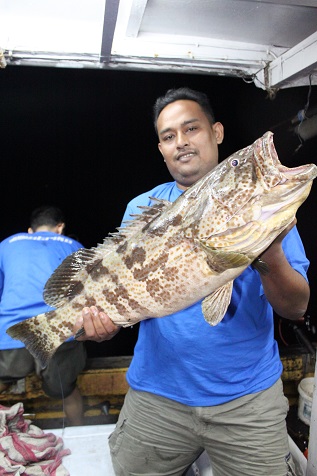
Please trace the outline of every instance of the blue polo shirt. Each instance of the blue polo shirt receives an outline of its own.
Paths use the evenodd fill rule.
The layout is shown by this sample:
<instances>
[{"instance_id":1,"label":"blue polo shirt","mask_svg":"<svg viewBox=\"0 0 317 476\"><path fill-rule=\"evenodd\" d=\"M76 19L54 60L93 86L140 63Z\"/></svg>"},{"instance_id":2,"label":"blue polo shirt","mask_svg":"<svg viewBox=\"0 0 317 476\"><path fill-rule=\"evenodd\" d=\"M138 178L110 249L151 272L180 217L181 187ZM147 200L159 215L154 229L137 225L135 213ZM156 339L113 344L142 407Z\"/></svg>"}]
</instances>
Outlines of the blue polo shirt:
<instances>
[{"instance_id":1,"label":"blue polo shirt","mask_svg":"<svg viewBox=\"0 0 317 476\"><path fill-rule=\"evenodd\" d=\"M258 272L250 266L234 281L232 298L227 312L222 321L214 327L210 326L203 317L200 302L184 310L162 318L153 318L141 322L138 339L127 375L128 384L135 390L150 392L192 406L211 406L221 404L247 394L254 393L268 388L275 383L282 373L282 365L274 335L273 311L264 294ZM309 265L298 231L295 226L287 235L283 241L283 248L286 256L292 266L307 279L306 271ZM182 193L173 182L169 182L137 197L128 204L123 220L128 220L130 214L140 213L138 206L150 205L150 196L173 201Z\"/></svg>"},{"instance_id":2,"label":"blue polo shirt","mask_svg":"<svg viewBox=\"0 0 317 476\"><path fill-rule=\"evenodd\" d=\"M79 242L66 236L50 232L37 232L32 234L26 233L19 233L7 238L0 243L0 350L25 347L21 341L11 338L6 332L7 328L26 319L54 309L43 302L43 290L46 282L52 273L70 253L84 247Z\"/></svg>"}]
</instances>

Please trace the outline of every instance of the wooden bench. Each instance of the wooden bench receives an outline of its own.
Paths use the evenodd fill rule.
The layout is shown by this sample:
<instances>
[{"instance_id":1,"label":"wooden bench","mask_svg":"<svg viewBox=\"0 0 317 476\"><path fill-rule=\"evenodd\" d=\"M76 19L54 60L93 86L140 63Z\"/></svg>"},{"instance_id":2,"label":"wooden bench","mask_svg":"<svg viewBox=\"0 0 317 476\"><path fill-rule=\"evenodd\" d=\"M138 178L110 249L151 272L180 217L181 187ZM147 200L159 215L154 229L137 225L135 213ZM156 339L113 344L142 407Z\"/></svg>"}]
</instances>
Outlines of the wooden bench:
<instances>
[{"instance_id":1,"label":"wooden bench","mask_svg":"<svg viewBox=\"0 0 317 476\"><path fill-rule=\"evenodd\" d=\"M124 397L128 389L128 385L126 381L126 372L131 360L132 356L121 356L119 357L105 357L89 358L85 369L78 377L78 386L84 401L85 423L92 424L112 423L116 421L123 403ZM34 423L43 428L57 428L63 426L63 400L53 399L46 396L42 390L41 382L38 376L34 373L20 380L5 393L0 394L0 404L10 406L20 401L24 404L25 413ZM296 405L298 400L297 386L300 380L314 371L315 361L307 354L295 350L288 355L281 355L284 370L282 376L285 394L288 398L290 405Z\"/></svg>"},{"instance_id":2,"label":"wooden bench","mask_svg":"<svg viewBox=\"0 0 317 476\"><path fill-rule=\"evenodd\" d=\"M128 385L126 381L126 372L132 357L128 356L122 356L118 357L108 357L88 358L86 366L84 370L78 377L77 384L84 401L84 415L86 424L113 423L117 418L123 403L124 397L128 389ZM22 401L24 405L25 417L30 418L34 423L43 428L57 428L63 426L63 420L64 416L62 400L50 398L43 392L40 379L34 372L25 378L18 381L5 392L0 394L0 404L7 406L11 406L15 403Z\"/></svg>"}]
</instances>

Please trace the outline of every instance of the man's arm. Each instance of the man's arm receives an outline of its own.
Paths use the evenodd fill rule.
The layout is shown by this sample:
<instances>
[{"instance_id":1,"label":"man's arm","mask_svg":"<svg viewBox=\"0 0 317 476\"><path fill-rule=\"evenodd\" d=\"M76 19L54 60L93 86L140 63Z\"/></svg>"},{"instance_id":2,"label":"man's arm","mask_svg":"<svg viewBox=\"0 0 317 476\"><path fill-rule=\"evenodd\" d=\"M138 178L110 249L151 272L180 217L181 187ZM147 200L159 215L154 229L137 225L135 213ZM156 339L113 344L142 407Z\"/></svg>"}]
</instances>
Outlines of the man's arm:
<instances>
[{"instance_id":1,"label":"man's arm","mask_svg":"<svg viewBox=\"0 0 317 476\"><path fill-rule=\"evenodd\" d=\"M268 265L269 271L267 274L260 274L261 279L265 294L268 300L277 314L282 317L294 320L301 318L305 313L308 305L310 294L310 288L305 278L290 265L284 253L282 246L282 240L290 230L296 223L295 219L284 232L280 234L265 252L261 255L261 259Z\"/></svg>"}]
</instances>

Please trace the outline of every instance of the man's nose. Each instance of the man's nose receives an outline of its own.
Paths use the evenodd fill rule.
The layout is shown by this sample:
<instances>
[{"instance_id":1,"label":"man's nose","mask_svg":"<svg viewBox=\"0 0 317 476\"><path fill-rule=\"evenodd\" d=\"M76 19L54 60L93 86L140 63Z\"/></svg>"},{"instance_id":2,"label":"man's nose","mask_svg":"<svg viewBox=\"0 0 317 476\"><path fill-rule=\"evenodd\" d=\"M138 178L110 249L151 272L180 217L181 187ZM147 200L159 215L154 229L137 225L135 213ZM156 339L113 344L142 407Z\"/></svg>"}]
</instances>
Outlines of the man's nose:
<instances>
[{"instance_id":1,"label":"man's nose","mask_svg":"<svg viewBox=\"0 0 317 476\"><path fill-rule=\"evenodd\" d=\"M180 132L177 133L176 138L176 144L178 148L182 148L189 145L188 138L186 134L180 131Z\"/></svg>"}]
</instances>

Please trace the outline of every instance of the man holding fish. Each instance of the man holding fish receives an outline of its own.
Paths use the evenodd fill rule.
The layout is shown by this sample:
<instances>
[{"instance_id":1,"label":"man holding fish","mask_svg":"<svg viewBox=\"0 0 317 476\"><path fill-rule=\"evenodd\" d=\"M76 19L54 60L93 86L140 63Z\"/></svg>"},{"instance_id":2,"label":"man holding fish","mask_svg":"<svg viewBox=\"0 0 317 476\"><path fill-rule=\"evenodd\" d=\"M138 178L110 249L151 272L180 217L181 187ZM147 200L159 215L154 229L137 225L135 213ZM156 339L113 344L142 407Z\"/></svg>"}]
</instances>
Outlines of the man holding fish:
<instances>
[{"instance_id":1,"label":"man holding fish","mask_svg":"<svg viewBox=\"0 0 317 476\"><path fill-rule=\"evenodd\" d=\"M159 319L149 319L141 322L133 359L127 374L130 387L115 430L109 440L115 475L182 475L205 448L210 457L214 476L282 476L295 474L289 450L285 418L288 411L288 403L283 391L281 379L282 367L276 342L274 338L273 309L282 317L297 320L305 314L309 298L309 287L306 274L309 265L294 219L253 264L249 266L234 280L230 304L222 320L212 327L204 318L201 301L183 310ZM224 136L223 124L216 122L206 94L186 88L169 91L155 102L154 121L159 140L158 146L174 182L161 185L133 199L128 205L123 221L129 220L131 215L140 213L140 206L150 206L152 197L173 202L194 183L218 165L218 145L222 143ZM86 334L77 340L89 339L99 342L111 339L121 330L104 312L98 312L97 306L85 307L73 330L75 334L83 325Z\"/></svg>"}]
</instances>

